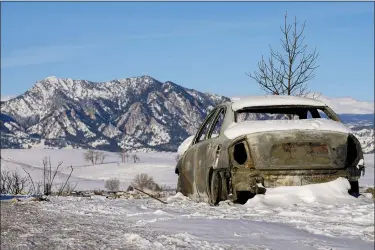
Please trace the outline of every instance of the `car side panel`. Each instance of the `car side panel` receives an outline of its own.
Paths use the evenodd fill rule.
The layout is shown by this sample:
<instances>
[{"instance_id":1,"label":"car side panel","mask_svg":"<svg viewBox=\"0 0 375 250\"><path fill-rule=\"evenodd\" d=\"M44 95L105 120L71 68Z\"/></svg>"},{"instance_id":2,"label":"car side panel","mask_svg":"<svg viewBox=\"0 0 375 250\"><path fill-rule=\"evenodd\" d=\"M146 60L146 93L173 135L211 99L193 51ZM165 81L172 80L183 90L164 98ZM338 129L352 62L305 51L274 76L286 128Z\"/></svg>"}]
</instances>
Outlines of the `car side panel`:
<instances>
[{"instance_id":1,"label":"car side panel","mask_svg":"<svg viewBox=\"0 0 375 250\"><path fill-rule=\"evenodd\" d=\"M183 158L179 175L180 175L181 180L182 192L185 196L189 196L194 195L195 191L194 176L194 161L196 150L196 145L192 145L186 152Z\"/></svg>"},{"instance_id":2,"label":"car side panel","mask_svg":"<svg viewBox=\"0 0 375 250\"><path fill-rule=\"evenodd\" d=\"M213 139L208 139L197 144L197 148L195 162L196 169L195 170L195 181L198 193L203 198L207 198L208 183L209 177L209 171L211 167L213 167L215 159L215 153L217 142L216 138L211 138Z\"/></svg>"}]
</instances>

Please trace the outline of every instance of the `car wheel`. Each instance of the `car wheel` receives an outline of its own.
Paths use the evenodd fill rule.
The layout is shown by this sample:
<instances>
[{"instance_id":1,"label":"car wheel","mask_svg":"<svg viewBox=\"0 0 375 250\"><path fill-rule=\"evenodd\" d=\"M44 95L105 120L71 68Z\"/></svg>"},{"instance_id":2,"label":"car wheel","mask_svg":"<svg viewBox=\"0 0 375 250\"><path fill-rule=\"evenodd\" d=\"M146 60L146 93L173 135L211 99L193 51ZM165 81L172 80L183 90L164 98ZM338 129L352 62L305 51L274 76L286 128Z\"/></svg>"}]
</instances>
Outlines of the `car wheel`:
<instances>
[{"instance_id":1,"label":"car wheel","mask_svg":"<svg viewBox=\"0 0 375 250\"><path fill-rule=\"evenodd\" d=\"M213 205L217 205L220 201L222 185L220 175L218 171L213 171L212 173L210 185L210 203Z\"/></svg>"},{"instance_id":2,"label":"car wheel","mask_svg":"<svg viewBox=\"0 0 375 250\"><path fill-rule=\"evenodd\" d=\"M181 178L179 174L178 177L177 184L176 193L181 192L182 193L181 179L179 178Z\"/></svg>"}]
</instances>

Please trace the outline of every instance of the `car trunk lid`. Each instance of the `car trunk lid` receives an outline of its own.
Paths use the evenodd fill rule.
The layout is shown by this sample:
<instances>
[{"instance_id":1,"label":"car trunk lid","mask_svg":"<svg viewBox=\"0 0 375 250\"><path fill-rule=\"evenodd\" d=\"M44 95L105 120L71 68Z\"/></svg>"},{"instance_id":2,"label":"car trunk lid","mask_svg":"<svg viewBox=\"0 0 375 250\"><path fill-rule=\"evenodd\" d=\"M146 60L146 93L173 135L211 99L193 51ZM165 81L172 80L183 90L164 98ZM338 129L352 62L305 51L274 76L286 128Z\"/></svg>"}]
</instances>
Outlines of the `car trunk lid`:
<instances>
[{"instance_id":1,"label":"car trunk lid","mask_svg":"<svg viewBox=\"0 0 375 250\"><path fill-rule=\"evenodd\" d=\"M315 130L301 130L279 131L275 131L264 133L254 133L247 136L254 165L256 169L263 170L289 170L326 169L342 169L346 167L347 143L348 134L344 132Z\"/></svg>"}]
</instances>

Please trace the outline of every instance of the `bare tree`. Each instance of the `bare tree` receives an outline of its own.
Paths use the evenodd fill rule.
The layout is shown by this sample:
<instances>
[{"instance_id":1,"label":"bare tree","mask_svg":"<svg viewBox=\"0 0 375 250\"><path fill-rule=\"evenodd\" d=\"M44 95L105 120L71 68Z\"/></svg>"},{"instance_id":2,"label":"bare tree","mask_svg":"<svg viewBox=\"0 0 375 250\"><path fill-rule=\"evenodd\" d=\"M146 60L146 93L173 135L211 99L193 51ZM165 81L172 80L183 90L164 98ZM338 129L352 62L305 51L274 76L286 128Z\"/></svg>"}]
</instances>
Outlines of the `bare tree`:
<instances>
[{"instance_id":1,"label":"bare tree","mask_svg":"<svg viewBox=\"0 0 375 250\"><path fill-rule=\"evenodd\" d=\"M11 188L11 193L16 194L21 194L26 186L26 185L28 181L27 177L25 177L21 176L18 172L14 171L13 171L11 175L11 179L12 183Z\"/></svg>"},{"instance_id":2,"label":"bare tree","mask_svg":"<svg viewBox=\"0 0 375 250\"><path fill-rule=\"evenodd\" d=\"M132 157L134 163L141 161L140 160L140 158L135 154L133 154Z\"/></svg>"},{"instance_id":3,"label":"bare tree","mask_svg":"<svg viewBox=\"0 0 375 250\"><path fill-rule=\"evenodd\" d=\"M64 190L63 191L68 195L69 195L73 192L74 192L78 184L78 182L74 183L76 184L71 183L67 183L67 185L66 185Z\"/></svg>"},{"instance_id":4,"label":"bare tree","mask_svg":"<svg viewBox=\"0 0 375 250\"><path fill-rule=\"evenodd\" d=\"M52 191L52 188L54 180L59 170L63 163L64 162L60 161L53 173L52 169L52 165L51 162L50 157L44 157L42 161L43 162L44 176L44 194L46 195L50 195Z\"/></svg>"},{"instance_id":5,"label":"bare tree","mask_svg":"<svg viewBox=\"0 0 375 250\"><path fill-rule=\"evenodd\" d=\"M4 169L1 169L0 178L0 193L3 194L7 193L8 189L9 191L8 185L8 181L9 171Z\"/></svg>"},{"instance_id":6,"label":"bare tree","mask_svg":"<svg viewBox=\"0 0 375 250\"><path fill-rule=\"evenodd\" d=\"M96 164L100 162L101 163L103 163L106 156L105 156L103 152L95 151L94 154L94 158L95 162L94 160L95 164Z\"/></svg>"},{"instance_id":7,"label":"bare tree","mask_svg":"<svg viewBox=\"0 0 375 250\"><path fill-rule=\"evenodd\" d=\"M293 25L287 23L287 12L284 17L284 27L280 27L282 34L281 42L282 44L282 52L273 50L270 45L270 57L266 60L262 57L261 61L258 64L258 70L248 74L248 76L255 80L266 93L276 95L289 95L304 96L310 93L310 92L306 83L315 77L315 70L319 67L315 64L320 53L317 53L315 48L310 52L307 51L307 47L304 43L305 36L303 35L306 25L306 20L300 27L295 16Z\"/></svg>"},{"instance_id":8,"label":"bare tree","mask_svg":"<svg viewBox=\"0 0 375 250\"><path fill-rule=\"evenodd\" d=\"M27 172L23 167L24 173L25 171L27 175L28 173L29 180L30 180L32 185L32 189L34 193L35 194L36 194L36 190L37 191L33 180L29 172ZM36 183L39 184L39 183L40 182ZM29 193L31 193L30 190Z\"/></svg>"},{"instance_id":9,"label":"bare tree","mask_svg":"<svg viewBox=\"0 0 375 250\"><path fill-rule=\"evenodd\" d=\"M104 161L107 156L108 155L106 155L103 153L102 152L100 159L100 163L104 163Z\"/></svg>"},{"instance_id":10,"label":"bare tree","mask_svg":"<svg viewBox=\"0 0 375 250\"><path fill-rule=\"evenodd\" d=\"M122 163L125 163L127 155L127 153L125 149L123 149L119 152L118 153L118 154L121 159Z\"/></svg>"},{"instance_id":11,"label":"bare tree","mask_svg":"<svg viewBox=\"0 0 375 250\"><path fill-rule=\"evenodd\" d=\"M56 176L59 172L59 168L62 166L63 162L61 160L58 164L54 171L52 171L52 166L51 162L50 157L43 157L44 175L43 183L44 189L44 193L45 195L49 195L52 193L52 189L54 181ZM71 176L73 171L73 167L71 166L70 165L71 171L64 184L59 188L58 189L58 195L61 195L65 190L65 192L70 193L74 190L77 185L77 183L75 186L69 185L68 189L66 187L69 180ZM38 185L37 189L34 184L34 192L38 193L39 192L40 194L40 188ZM33 184L33 182L30 175L29 176Z\"/></svg>"},{"instance_id":12,"label":"bare tree","mask_svg":"<svg viewBox=\"0 0 375 250\"><path fill-rule=\"evenodd\" d=\"M0 179L0 192L3 194L21 194L24 190L25 189L28 182L28 178L20 175L17 171L15 171L1 170Z\"/></svg>"},{"instance_id":13,"label":"bare tree","mask_svg":"<svg viewBox=\"0 0 375 250\"><path fill-rule=\"evenodd\" d=\"M61 186L58 192L59 197L64 191L65 189L66 191L66 186L72 174L73 170L74 170L72 166L70 166L71 170L70 173L65 182L64 185ZM73 190L74 190L78 183L77 183Z\"/></svg>"},{"instance_id":14,"label":"bare tree","mask_svg":"<svg viewBox=\"0 0 375 250\"><path fill-rule=\"evenodd\" d=\"M91 162L93 166L95 163L95 157L94 150L90 150L92 149L89 150L84 153L84 155L85 161L90 162Z\"/></svg>"},{"instance_id":15,"label":"bare tree","mask_svg":"<svg viewBox=\"0 0 375 250\"><path fill-rule=\"evenodd\" d=\"M84 153L84 157L85 161L92 163L92 165L94 165L98 163L103 163L106 157L106 156L103 152L97 151L95 151L91 149L90 149Z\"/></svg>"},{"instance_id":16,"label":"bare tree","mask_svg":"<svg viewBox=\"0 0 375 250\"><path fill-rule=\"evenodd\" d=\"M42 186L43 188L43 183L40 179L39 181L35 182L35 185L29 186L29 190L28 193L31 194L41 194L43 193ZM31 180L31 178L29 175L29 179Z\"/></svg>"},{"instance_id":17,"label":"bare tree","mask_svg":"<svg viewBox=\"0 0 375 250\"><path fill-rule=\"evenodd\" d=\"M120 183L119 179L115 178L111 178L113 179L109 179L105 181L105 188L111 191L118 191L120 188Z\"/></svg>"},{"instance_id":18,"label":"bare tree","mask_svg":"<svg viewBox=\"0 0 375 250\"><path fill-rule=\"evenodd\" d=\"M34 192L36 194L42 194L42 185L43 185L42 181L37 181L34 187L35 187Z\"/></svg>"},{"instance_id":19,"label":"bare tree","mask_svg":"<svg viewBox=\"0 0 375 250\"><path fill-rule=\"evenodd\" d=\"M125 154L126 162L128 162L129 161L130 155L131 154L127 153Z\"/></svg>"},{"instance_id":20,"label":"bare tree","mask_svg":"<svg viewBox=\"0 0 375 250\"><path fill-rule=\"evenodd\" d=\"M76 186L77 188L78 182L75 183L75 184L68 182L66 182L62 184L61 185L58 189L58 193L59 197L61 195L70 195L73 191L74 193Z\"/></svg>"}]
</instances>

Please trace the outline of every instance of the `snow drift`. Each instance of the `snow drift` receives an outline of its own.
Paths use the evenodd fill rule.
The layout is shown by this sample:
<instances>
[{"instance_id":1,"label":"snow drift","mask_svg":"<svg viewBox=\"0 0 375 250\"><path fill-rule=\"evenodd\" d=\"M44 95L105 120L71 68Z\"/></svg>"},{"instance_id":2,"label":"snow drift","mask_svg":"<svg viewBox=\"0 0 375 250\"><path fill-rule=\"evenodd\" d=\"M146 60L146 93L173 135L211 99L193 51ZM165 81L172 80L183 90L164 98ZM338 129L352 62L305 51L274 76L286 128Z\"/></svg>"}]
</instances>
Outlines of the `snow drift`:
<instances>
[{"instance_id":1,"label":"snow drift","mask_svg":"<svg viewBox=\"0 0 375 250\"><path fill-rule=\"evenodd\" d=\"M295 205L303 203L307 204L312 203L337 204L346 204L356 200L356 198L348 194L348 190L351 188L348 180L342 177L330 182L300 186L285 186L267 189L266 195L258 195L248 201L245 205L250 207L257 206L286 206Z\"/></svg>"}]
</instances>

